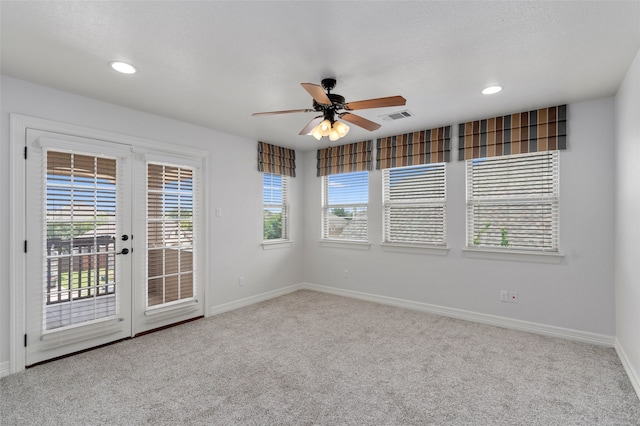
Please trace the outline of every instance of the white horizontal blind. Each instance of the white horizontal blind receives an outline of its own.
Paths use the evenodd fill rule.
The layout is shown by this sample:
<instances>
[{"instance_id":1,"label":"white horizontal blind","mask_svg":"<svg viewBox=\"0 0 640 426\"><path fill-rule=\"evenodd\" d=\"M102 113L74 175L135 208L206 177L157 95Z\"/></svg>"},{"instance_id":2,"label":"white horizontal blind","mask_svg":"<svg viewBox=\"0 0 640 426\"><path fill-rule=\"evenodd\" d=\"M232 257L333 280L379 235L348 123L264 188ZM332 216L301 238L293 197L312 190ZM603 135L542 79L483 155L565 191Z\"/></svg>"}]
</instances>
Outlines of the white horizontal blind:
<instances>
[{"instance_id":1,"label":"white horizontal blind","mask_svg":"<svg viewBox=\"0 0 640 426\"><path fill-rule=\"evenodd\" d=\"M331 239L368 242L368 217L367 213L368 203L368 171L356 172L323 176L322 229L322 239Z\"/></svg>"},{"instance_id":2,"label":"white horizontal blind","mask_svg":"<svg viewBox=\"0 0 640 426\"><path fill-rule=\"evenodd\" d=\"M289 240L288 188L288 176L270 173L263 173L263 238L265 241L282 240Z\"/></svg>"},{"instance_id":3,"label":"white horizontal blind","mask_svg":"<svg viewBox=\"0 0 640 426\"><path fill-rule=\"evenodd\" d=\"M446 246L446 182L445 163L383 169L383 234L385 243L401 243L424 244Z\"/></svg>"},{"instance_id":4,"label":"white horizontal blind","mask_svg":"<svg viewBox=\"0 0 640 426\"><path fill-rule=\"evenodd\" d=\"M554 252L558 252L559 219L558 206L559 192L558 151L547 151L538 153L466 160L467 174L467 246Z\"/></svg>"},{"instance_id":5,"label":"white horizontal blind","mask_svg":"<svg viewBox=\"0 0 640 426\"><path fill-rule=\"evenodd\" d=\"M195 247L194 238L199 210L198 206L196 170L189 167L147 163L147 306L150 307L191 298L196 294L194 275L195 271L194 256Z\"/></svg>"},{"instance_id":6,"label":"white horizontal blind","mask_svg":"<svg viewBox=\"0 0 640 426\"><path fill-rule=\"evenodd\" d=\"M44 261L44 288L46 292L45 309L45 330L50 330L116 315L116 293L118 289L116 281L116 206L118 199L116 177L118 165L115 159L48 150L46 154L45 208L46 242Z\"/></svg>"}]
</instances>

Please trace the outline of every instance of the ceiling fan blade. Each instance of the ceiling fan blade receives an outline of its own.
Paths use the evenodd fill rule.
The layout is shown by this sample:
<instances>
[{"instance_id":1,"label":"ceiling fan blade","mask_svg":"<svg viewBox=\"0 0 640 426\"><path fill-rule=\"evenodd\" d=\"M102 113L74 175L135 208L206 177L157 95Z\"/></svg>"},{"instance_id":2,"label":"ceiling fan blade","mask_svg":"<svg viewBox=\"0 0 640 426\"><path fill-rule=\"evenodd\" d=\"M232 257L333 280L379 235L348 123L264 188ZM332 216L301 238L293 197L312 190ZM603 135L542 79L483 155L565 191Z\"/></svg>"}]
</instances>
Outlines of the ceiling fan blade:
<instances>
[{"instance_id":1,"label":"ceiling fan blade","mask_svg":"<svg viewBox=\"0 0 640 426\"><path fill-rule=\"evenodd\" d=\"M312 112L315 110L311 109L298 109L294 110L284 110L280 111L262 112L255 113L251 114L252 116L269 115L285 114L289 113L308 112Z\"/></svg>"},{"instance_id":2,"label":"ceiling fan blade","mask_svg":"<svg viewBox=\"0 0 640 426\"><path fill-rule=\"evenodd\" d=\"M401 96L392 96L390 97L378 98L366 100L351 102L345 104L345 108L349 110L356 110L374 108L387 107L398 106L402 106L406 104L406 99Z\"/></svg>"},{"instance_id":3,"label":"ceiling fan blade","mask_svg":"<svg viewBox=\"0 0 640 426\"><path fill-rule=\"evenodd\" d=\"M300 135L306 135L310 134L311 130L316 126L323 120L323 116L318 116L313 119L303 128L299 134Z\"/></svg>"},{"instance_id":4,"label":"ceiling fan blade","mask_svg":"<svg viewBox=\"0 0 640 426\"><path fill-rule=\"evenodd\" d=\"M325 105L332 105L332 102L327 95L324 90L320 85L309 83L301 83L302 87L320 104Z\"/></svg>"},{"instance_id":5,"label":"ceiling fan blade","mask_svg":"<svg viewBox=\"0 0 640 426\"><path fill-rule=\"evenodd\" d=\"M343 113L345 114L340 114L340 118L353 124L363 128L367 130L372 131L379 129L381 126L380 124L376 123L357 115L349 113Z\"/></svg>"}]
</instances>

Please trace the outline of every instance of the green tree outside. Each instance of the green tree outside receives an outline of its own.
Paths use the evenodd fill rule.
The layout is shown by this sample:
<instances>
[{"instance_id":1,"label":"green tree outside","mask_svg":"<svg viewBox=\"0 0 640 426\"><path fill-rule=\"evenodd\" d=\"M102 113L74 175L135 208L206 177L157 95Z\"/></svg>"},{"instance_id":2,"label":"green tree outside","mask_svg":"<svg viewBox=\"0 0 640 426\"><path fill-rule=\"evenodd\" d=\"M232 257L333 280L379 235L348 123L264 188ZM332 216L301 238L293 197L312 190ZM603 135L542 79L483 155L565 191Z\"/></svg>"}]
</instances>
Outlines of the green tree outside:
<instances>
[{"instance_id":1,"label":"green tree outside","mask_svg":"<svg viewBox=\"0 0 640 426\"><path fill-rule=\"evenodd\" d=\"M353 212L352 211L348 211L341 207L339 208L332 208L331 213L339 217L350 218L352 218L353 214Z\"/></svg>"},{"instance_id":2,"label":"green tree outside","mask_svg":"<svg viewBox=\"0 0 640 426\"><path fill-rule=\"evenodd\" d=\"M263 236L264 240L281 239L282 237L282 213L274 213L267 211L264 212L263 229Z\"/></svg>"}]
</instances>

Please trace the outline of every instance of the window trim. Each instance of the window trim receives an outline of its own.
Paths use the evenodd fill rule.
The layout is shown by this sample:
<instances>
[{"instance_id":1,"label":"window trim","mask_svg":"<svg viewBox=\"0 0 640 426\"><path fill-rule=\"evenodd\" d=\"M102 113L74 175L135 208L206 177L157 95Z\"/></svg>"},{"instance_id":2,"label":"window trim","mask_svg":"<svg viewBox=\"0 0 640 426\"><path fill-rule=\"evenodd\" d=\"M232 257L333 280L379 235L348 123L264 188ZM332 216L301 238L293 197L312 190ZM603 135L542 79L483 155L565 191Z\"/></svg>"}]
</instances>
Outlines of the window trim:
<instances>
[{"instance_id":1,"label":"window trim","mask_svg":"<svg viewBox=\"0 0 640 426\"><path fill-rule=\"evenodd\" d=\"M384 243L384 242L379 245L385 252L408 253L421 254L428 255L447 256L450 250L449 246L440 246L415 243L417 244L403 243Z\"/></svg>"},{"instance_id":2,"label":"window trim","mask_svg":"<svg viewBox=\"0 0 640 426\"><path fill-rule=\"evenodd\" d=\"M520 261L534 263L555 264L559 264L563 261L565 254L561 252L542 252L521 250L473 248L465 247L462 250L463 256L469 258L495 260Z\"/></svg>"},{"instance_id":3,"label":"window trim","mask_svg":"<svg viewBox=\"0 0 640 426\"><path fill-rule=\"evenodd\" d=\"M271 250L275 249L292 247L293 243L289 240L268 240L262 242L261 245L264 251L265 250Z\"/></svg>"}]
</instances>

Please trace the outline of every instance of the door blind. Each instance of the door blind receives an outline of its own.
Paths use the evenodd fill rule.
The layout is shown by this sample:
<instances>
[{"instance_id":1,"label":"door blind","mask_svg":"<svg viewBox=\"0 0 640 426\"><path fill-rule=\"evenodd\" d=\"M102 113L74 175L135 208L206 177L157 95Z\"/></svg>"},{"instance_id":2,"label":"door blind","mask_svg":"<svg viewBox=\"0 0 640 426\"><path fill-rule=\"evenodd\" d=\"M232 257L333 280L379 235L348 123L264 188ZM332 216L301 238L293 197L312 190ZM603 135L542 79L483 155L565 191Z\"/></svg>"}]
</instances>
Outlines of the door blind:
<instances>
[{"instance_id":1,"label":"door blind","mask_svg":"<svg viewBox=\"0 0 640 426\"><path fill-rule=\"evenodd\" d=\"M45 329L50 330L116 315L116 276L115 249L117 188L116 183L116 160L112 159L50 150L46 152L45 207L46 249L44 258L45 318Z\"/></svg>"},{"instance_id":2,"label":"door blind","mask_svg":"<svg viewBox=\"0 0 640 426\"><path fill-rule=\"evenodd\" d=\"M151 307L194 297L194 215L194 170L187 167L148 163L147 170L147 306Z\"/></svg>"}]
</instances>

